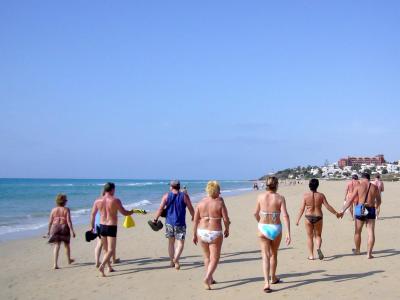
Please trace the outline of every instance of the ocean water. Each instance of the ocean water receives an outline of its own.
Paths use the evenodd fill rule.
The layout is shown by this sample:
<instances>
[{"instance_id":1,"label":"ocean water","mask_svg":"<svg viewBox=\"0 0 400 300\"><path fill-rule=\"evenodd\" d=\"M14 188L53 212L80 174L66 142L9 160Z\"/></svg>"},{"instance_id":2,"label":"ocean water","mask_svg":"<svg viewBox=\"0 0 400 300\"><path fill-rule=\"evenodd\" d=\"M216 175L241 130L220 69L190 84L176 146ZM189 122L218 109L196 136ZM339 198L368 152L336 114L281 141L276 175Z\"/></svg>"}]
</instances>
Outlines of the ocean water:
<instances>
[{"instance_id":1,"label":"ocean water","mask_svg":"<svg viewBox=\"0 0 400 300\"><path fill-rule=\"evenodd\" d=\"M89 223L89 215L93 202L100 194L105 181L113 181L116 185L116 196L121 199L124 206L129 209L134 208L141 208L150 211L157 209L163 194L169 190L168 180L138 180L80 179L0 179L0 241L22 238L27 236L42 235L47 232L48 218L51 210L55 205L55 196L59 193L67 193L68 201L67 205L71 210L73 225ZM229 180L220 182L223 197L242 193L251 190L253 184L249 181ZM207 181L195 180L181 181L181 186L186 185L191 199L194 203L198 201L205 195L204 191Z\"/></svg>"}]
</instances>

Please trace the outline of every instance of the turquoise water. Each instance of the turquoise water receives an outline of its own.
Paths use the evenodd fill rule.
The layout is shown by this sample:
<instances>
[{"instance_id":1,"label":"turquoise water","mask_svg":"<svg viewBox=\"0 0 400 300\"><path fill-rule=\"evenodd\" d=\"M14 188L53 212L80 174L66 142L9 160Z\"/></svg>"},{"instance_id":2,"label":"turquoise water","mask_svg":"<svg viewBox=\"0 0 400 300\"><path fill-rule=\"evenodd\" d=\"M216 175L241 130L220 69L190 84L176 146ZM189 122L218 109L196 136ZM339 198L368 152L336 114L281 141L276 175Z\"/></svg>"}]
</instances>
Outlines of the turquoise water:
<instances>
[{"instance_id":1,"label":"turquoise water","mask_svg":"<svg viewBox=\"0 0 400 300\"><path fill-rule=\"evenodd\" d=\"M74 224L87 224L90 211L93 201L100 195L104 182L111 181L116 184L116 194L122 201L125 207L130 208L136 207L152 211L158 207L162 195L169 190L168 180L142 180L76 179L0 179L0 241L38 234L46 232L49 213L55 205L54 199L57 193L65 193L68 197L68 206L71 210L72 219ZM223 196L227 196L241 193L251 190L252 183L248 181L220 181ZM186 185L193 202L197 201L204 196L204 189L207 181L195 180L182 180L181 185Z\"/></svg>"}]
</instances>

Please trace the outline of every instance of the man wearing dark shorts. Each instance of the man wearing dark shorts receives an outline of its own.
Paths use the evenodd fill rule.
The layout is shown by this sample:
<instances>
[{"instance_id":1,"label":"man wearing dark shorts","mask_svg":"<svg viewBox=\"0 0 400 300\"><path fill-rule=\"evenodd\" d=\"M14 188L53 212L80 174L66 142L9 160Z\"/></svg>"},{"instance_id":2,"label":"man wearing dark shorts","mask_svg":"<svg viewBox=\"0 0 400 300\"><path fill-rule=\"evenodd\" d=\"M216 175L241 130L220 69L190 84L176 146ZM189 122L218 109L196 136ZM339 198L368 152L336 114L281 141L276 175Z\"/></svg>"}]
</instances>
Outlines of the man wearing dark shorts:
<instances>
[{"instance_id":1,"label":"man wearing dark shorts","mask_svg":"<svg viewBox=\"0 0 400 300\"><path fill-rule=\"evenodd\" d=\"M104 269L107 264L109 272L113 271L110 260L115 252L118 220L118 212L125 216L133 214L133 210L128 211L123 207L121 202L118 198L114 197L115 191L115 183L107 182L104 187L102 196L94 202L91 214L91 230L95 229L95 217L98 210L100 213L100 223L98 227L98 233L101 238L105 253L103 260L99 267L101 274L105 277Z\"/></svg>"},{"instance_id":2,"label":"man wearing dark shorts","mask_svg":"<svg viewBox=\"0 0 400 300\"><path fill-rule=\"evenodd\" d=\"M355 232L354 236L355 248L352 253L359 255L360 254L361 238L362 229L365 222L368 233L367 256L368 259L373 259L372 252L375 241L375 227L376 209L380 207L381 203L381 198L379 190L375 185L370 182L370 177L369 173L363 173L360 184L356 186L351 198L346 201L340 214L343 218L343 213L354 201L358 196L358 203L354 203L356 205L355 210Z\"/></svg>"},{"instance_id":3,"label":"man wearing dark shorts","mask_svg":"<svg viewBox=\"0 0 400 300\"><path fill-rule=\"evenodd\" d=\"M157 222L164 209L166 210L166 231L165 235L169 242L169 247L170 265L179 271L180 268L179 259L184 247L184 244L186 232L186 208L188 208L193 222L194 210L188 194L180 191L180 183L177 179L170 182L170 192L164 195L159 208L156 213L155 218L152 222ZM175 243L177 244L175 249Z\"/></svg>"}]
</instances>

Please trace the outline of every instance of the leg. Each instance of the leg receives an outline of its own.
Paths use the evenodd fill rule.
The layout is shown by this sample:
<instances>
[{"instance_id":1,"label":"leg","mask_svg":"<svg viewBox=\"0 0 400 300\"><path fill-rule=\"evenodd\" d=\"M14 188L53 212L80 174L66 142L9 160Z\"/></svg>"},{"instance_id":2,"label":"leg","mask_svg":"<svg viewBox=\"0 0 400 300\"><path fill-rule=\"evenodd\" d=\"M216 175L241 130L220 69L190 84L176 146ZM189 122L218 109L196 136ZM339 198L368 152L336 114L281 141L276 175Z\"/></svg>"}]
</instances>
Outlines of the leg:
<instances>
[{"instance_id":1,"label":"leg","mask_svg":"<svg viewBox=\"0 0 400 300\"><path fill-rule=\"evenodd\" d=\"M262 265L263 269L265 283L264 287L264 291L266 291L270 289L269 279L270 267L271 245L271 241L263 237L260 237L261 250L263 263Z\"/></svg>"},{"instance_id":2,"label":"leg","mask_svg":"<svg viewBox=\"0 0 400 300\"><path fill-rule=\"evenodd\" d=\"M313 226L306 218L305 223L305 227L307 235L307 245L309 252L309 254L308 259L313 260L314 258L313 250L314 244L313 240L314 230Z\"/></svg>"},{"instance_id":3,"label":"leg","mask_svg":"<svg viewBox=\"0 0 400 300\"><path fill-rule=\"evenodd\" d=\"M367 258L370 259L374 258L372 255L372 251L374 246L375 240L375 219L369 219L366 221L366 225L368 234L367 254Z\"/></svg>"},{"instance_id":4,"label":"leg","mask_svg":"<svg viewBox=\"0 0 400 300\"><path fill-rule=\"evenodd\" d=\"M176 245L174 259L175 269L179 270L180 268L179 260L181 255L184 248L184 244L185 240L183 239L181 240L177 239L176 241Z\"/></svg>"},{"instance_id":5,"label":"leg","mask_svg":"<svg viewBox=\"0 0 400 300\"><path fill-rule=\"evenodd\" d=\"M219 261L223 238L219 236L214 242L209 244L210 257L210 261L206 275L205 282L208 286L209 288L207 289L211 289L210 285L212 284L213 279L213 275L217 267Z\"/></svg>"},{"instance_id":6,"label":"leg","mask_svg":"<svg viewBox=\"0 0 400 300\"><path fill-rule=\"evenodd\" d=\"M168 240L168 249L170 260L170 264L172 267L176 264L174 264L175 246L175 238L173 237L169 237Z\"/></svg>"},{"instance_id":7,"label":"leg","mask_svg":"<svg viewBox=\"0 0 400 300\"><path fill-rule=\"evenodd\" d=\"M113 253L112 262L113 264L120 263L120 259L116 257L116 248L117 238L115 241L115 248Z\"/></svg>"},{"instance_id":8,"label":"leg","mask_svg":"<svg viewBox=\"0 0 400 300\"><path fill-rule=\"evenodd\" d=\"M104 269L106 264L108 267L110 272L114 271L111 266L111 261L110 261L113 254L113 249L115 242L116 237L103 237L102 235L102 241L104 249L105 254L104 255L102 263L99 267L99 271L100 271L103 277L105 277Z\"/></svg>"},{"instance_id":9,"label":"leg","mask_svg":"<svg viewBox=\"0 0 400 300\"><path fill-rule=\"evenodd\" d=\"M350 205L349 210L350 213L353 221L354 221L354 214L353 209L353 205Z\"/></svg>"},{"instance_id":10,"label":"leg","mask_svg":"<svg viewBox=\"0 0 400 300\"><path fill-rule=\"evenodd\" d=\"M54 248L54 264L53 268L55 269L59 269L58 264L58 259L60 247L61 242L56 242Z\"/></svg>"},{"instance_id":11,"label":"leg","mask_svg":"<svg viewBox=\"0 0 400 300\"><path fill-rule=\"evenodd\" d=\"M321 220L314 224L314 230L316 245L317 250L319 259L322 260L324 257L321 250L322 238L322 231L323 225L323 221L321 218Z\"/></svg>"},{"instance_id":12,"label":"leg","mask_svg":"<svg viewBox=\"0 0 400 300\"><path fill-rule=\"evenodd\" d=\"M276 271L277 267L278 259L277 260L278 250L281 242L282 236L282 232L275 240L271 241L271 252L270 263L271 277L271 281L272 283L276 283L280 280L279 279L276 275Z\"/></svg>"},{"instance_id":13,"label":"leg","mask_svg":"<svg viewBox=\"0 0 400 300\"><path fill-rule=\"evenodd\" d=\"M64 241L64 245L65 247L66 253L68 264L70 264L74 262L74 259L71 259L70 252L70 243L65 243Z\"/></svg>"},{"instance_id":14,"label":"leg","mask_svg":"<svg viewBox=\"0 0 400 300\"><path fill-rule=\"evenodd\" d=\"M355 221L355 231L354 238L355 248L353 252L358 255L360 254L361 238L362 228L365 222L357 219Z\"/></svg>"},{"instance_id":15,"label":"leg","mask_svg":"<svg viewBox=\"0 0 400 300\"><path fill-rule=\"evenodd\" d=\"M207 272L209 266L210 260L210 254L209 245L208 243L204 243L199 237L199 241L203 251L204 255L204 264L206 272Z\"/></svg>"},{"instance_id":16,"label":"leg","mask_svg":"<svg viewBox=\"0 0 400 300\"><path fill-rule=\"evenodd\" d=\"M376 218L377 220L380 214L380 210L381 206L380 206L376 208Z\"/></svg>"},{"instance_id":17,"label":"leg","mask_svg":"<svg viewBox=\"0 0 400 300\"><path fill-rule=\"evenodd\" d=\"M96 268L99 268L100 264L100 258L103 244L102 246L102 239L100 239L102 238L98 239L97 244L95 250L95 254Z\"/></svg>"}]
</instances>

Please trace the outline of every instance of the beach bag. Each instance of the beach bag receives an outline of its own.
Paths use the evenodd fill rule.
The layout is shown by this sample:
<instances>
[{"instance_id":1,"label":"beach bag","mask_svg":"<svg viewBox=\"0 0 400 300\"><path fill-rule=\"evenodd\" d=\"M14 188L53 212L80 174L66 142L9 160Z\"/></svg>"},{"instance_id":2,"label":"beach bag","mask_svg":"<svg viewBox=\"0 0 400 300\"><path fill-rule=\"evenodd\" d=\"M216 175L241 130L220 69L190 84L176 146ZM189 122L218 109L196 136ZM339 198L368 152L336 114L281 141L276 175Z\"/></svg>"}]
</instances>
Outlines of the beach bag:
<instances>
[{"instance_id":1,"label":"beach bag","mask_svg":"<svg viewBox=\"0 0 400 300\"><path fill-rule=\"evenodd\" d=\"M135 225L135 223L132 217L130 216L126 216L123 224L123 227L127 228L134 227Z\"/></svg>"}]
</instances>

